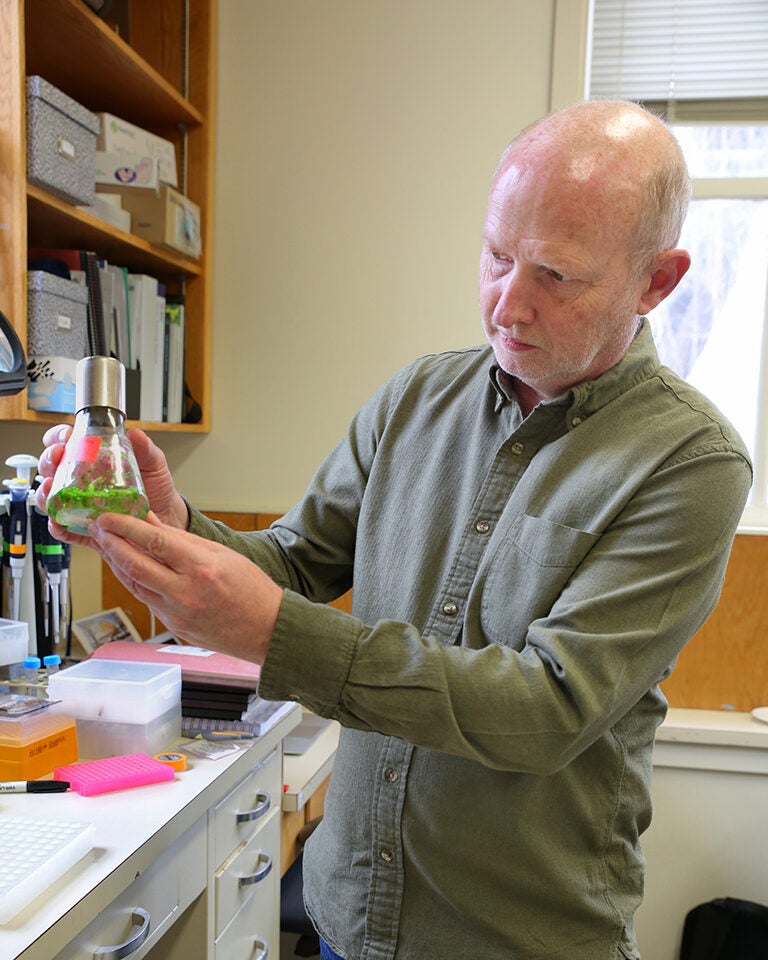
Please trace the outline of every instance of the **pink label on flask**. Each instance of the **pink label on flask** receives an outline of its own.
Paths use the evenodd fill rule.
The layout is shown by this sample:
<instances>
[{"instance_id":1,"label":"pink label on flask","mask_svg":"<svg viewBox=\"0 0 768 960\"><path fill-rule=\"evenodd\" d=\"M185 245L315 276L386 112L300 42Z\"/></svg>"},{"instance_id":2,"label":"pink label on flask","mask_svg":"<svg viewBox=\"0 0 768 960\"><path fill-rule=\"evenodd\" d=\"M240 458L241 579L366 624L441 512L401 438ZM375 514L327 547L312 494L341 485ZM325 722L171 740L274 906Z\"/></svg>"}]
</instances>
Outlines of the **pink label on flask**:
<instances>
[{"instance_id":1,"label":"pink label on flask","mask_svg":"<svg viewBox=\"0 0 768 960\"><path fill-rule=\"evenodd\" d=\"M101 443L100 438L96 436L84 436L80 442L78 450L77 461L90 463L96 461Z\"/></svg>"}]
</instances>

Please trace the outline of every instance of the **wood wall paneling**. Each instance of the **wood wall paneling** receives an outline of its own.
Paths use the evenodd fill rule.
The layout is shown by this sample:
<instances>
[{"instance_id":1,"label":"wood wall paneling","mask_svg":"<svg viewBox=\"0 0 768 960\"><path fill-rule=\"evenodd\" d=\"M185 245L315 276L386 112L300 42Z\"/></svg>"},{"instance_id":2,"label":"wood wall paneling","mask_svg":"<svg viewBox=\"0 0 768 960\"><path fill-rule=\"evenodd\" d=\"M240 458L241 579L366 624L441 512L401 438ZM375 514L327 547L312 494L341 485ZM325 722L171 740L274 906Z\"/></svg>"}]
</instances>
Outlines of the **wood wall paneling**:
<instances>
[{"instance_id":1,"label":"wood wall paneling","mask_svg":"<svg viewBox=\"0 0 768 960\"><path fill-rule=\"evenodd\" d=\"M768 628L768 592L765 587L768 576L768 536L739 534L735 539L720 599L711 617L683 650L673 673L662 686L671 706L707 709L733 709L744 712L768 703L768 644L765 639Z\"/></svg>"}]
</instances>

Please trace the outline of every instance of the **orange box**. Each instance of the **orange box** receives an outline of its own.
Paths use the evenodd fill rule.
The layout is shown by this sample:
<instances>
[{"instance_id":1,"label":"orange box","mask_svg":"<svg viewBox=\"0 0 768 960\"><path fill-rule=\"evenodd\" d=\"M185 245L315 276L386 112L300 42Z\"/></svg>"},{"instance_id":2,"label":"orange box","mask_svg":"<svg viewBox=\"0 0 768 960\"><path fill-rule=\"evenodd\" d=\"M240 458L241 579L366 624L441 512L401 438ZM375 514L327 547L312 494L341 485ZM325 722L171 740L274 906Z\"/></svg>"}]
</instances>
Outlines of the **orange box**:
<instances>
[{"instance_id":1,"label":"orange box","mask_svg":"<svg viewBox=\"0 0 768 960\"><path fill-rule=\"evenodd\" d=\"M45 710L15 718L0 717L0 780L32 780L52 773L56 766L77 761L78 751L75 718L55 715Z\"/></svg>"}]
</instances>

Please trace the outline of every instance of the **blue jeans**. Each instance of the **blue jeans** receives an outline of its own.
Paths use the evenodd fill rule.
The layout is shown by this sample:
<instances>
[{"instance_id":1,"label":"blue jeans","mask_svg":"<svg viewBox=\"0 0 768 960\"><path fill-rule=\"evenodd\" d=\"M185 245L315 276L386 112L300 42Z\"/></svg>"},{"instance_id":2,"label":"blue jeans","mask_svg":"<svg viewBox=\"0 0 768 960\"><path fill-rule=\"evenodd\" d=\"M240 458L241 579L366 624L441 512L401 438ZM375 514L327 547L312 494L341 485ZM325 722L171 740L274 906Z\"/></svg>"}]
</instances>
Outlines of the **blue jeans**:
<instances>
[{"instance_id":1,"label":"blue jeans","mask_svg":"<svg viewBox=\"0 0 768 960\"><path fill-rule=\"evenodd\" d=\"M320 960L342 960L328 945L321 937L320 942Z\"/></svg>"}]
</instances>

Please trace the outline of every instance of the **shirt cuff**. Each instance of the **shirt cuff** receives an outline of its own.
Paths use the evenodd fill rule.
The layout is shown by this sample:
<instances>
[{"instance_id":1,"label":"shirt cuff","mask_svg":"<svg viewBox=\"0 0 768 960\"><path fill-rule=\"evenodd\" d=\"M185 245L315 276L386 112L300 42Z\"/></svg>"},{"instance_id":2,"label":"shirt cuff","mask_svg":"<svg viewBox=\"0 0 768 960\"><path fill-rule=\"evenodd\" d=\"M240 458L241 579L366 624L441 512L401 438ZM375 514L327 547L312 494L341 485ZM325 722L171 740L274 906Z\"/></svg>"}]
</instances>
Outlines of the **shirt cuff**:
<instances>
[{"instance_id":1,"label":"shirt cuff","mask_svg":"<svg viewBox=\"0 0 768 960\"><path fill-rule=\"evenodd\" d=\"M340 702L363 626L356 618L325 604L315 603L290 590L284 590L278 617L260 674L258 695L267 700L296 700L318 715L333 716Z\"/></svg>"}]
</instances>

